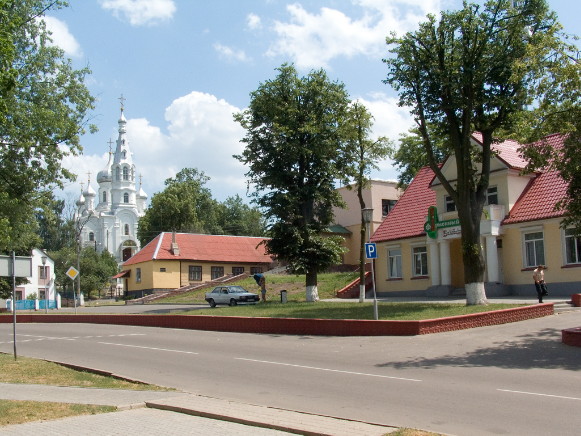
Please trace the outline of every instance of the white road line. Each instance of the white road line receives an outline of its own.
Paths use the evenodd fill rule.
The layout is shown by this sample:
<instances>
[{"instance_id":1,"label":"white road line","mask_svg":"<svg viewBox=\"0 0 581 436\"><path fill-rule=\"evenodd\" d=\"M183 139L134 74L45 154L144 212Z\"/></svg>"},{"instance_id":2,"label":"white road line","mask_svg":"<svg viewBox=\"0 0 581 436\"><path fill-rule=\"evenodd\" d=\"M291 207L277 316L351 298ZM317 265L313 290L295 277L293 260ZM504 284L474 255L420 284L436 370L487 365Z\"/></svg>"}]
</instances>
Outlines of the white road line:
<instances>
[{"instance_id":1,"label":"white road line","mask_svg":"<svg viewBox=\"0 0 581 436\"><path fill-rule=\"evenodd\" d=\"M110 345L120 346L132 348L149 349L147 350L163 351L179 353L186 354L190 354L197 355L200 353L194 352L177 350L167 349L152 347L140 346L123 344L104 342L98 342L99 344Z\"/></svg>"},{"instance_id":2,"label":"white road line","mask_svg":"<svg viewBox=\"0 0 581 436\"><path fill-rule=\"evenodd\" d=\"M363 376L383 378L401 380L406 381L421 382L422 380L406 378L390 376L374 374L356 372L323 368L315 367L293 364L277 362L259 360L244 358L235 358L235 360L241 360L245 361L261 363L294 367L322 371L341 373L353 375L359 375Z\"/></svg>"},{"instance_id":3,"label":"white road line","mask_svg":"<svg viewBox=\"0 0 581 436\"><path fill-rule=\"evenodd\" d=\"M539 396L557 398L571 400L577 400L581 401L581 398L564 396L555 395L538 393L520 391L501 389L497 389L498 391L511 393L515 393L528 395Z\"/></svg>"}]
</instances>

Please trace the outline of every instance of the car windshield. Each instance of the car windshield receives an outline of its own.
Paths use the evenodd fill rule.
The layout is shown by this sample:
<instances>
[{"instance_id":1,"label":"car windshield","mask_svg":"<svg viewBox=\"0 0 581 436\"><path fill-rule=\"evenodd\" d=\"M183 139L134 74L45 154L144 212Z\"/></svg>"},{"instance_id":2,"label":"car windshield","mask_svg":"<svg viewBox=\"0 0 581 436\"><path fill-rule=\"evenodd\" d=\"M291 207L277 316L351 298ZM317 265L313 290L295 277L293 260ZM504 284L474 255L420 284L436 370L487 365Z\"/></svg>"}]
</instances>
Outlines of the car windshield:
<instances>
[{"instance_id":1,"label":"car windshield","mask_svg":"<svg viewBox=\"0 0 581 436\"><path fill-rule=\"evenodd\" d=\"M229 289L229 293L245 293L247 292L243 287L239 286L231 286Z\"/></svg>"}]
</instances>

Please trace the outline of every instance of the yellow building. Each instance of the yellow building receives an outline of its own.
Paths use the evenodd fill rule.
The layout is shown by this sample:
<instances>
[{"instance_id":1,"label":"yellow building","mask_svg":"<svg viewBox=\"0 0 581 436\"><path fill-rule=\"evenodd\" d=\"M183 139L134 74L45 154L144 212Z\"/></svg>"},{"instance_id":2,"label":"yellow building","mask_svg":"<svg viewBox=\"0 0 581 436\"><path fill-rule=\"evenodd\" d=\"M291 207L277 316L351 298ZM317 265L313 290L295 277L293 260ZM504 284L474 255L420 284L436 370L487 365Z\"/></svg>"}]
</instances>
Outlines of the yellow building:
<instances>
[{"instance_id":1,"label":"yellow building","mask_svg":"<svg viewBox=\"0 0 581 436\"><path fill-rule=\"evenodd\" d=\"M336 190L341 196L346 205L345 209L336 207L333 210L335 218L335 226L331 227L331 233L342 236L345 240L344 245L347 251L343 256L343 264L352 265L359 265L360 244L361 236L360 230L361 222L361 206L358 199L356 185L352 185L339 188ZM397 186L397 181L370 180L369 184L363 191L363 198L366 208L373 208L373 214L372 221L370 224L370 233L372 234L379 226L390 210L394 207L402 192Z\"/></svg>"},{"instance_id":2,"label":"yellow building","mask_svg":"<svg viewBox=\"0 0 581 436\"><path fill-rule=\"evenodd\" d=\"M123 271L114 278L123 278L126 295L140 297L154 292L178 289L185 286L207 282L229 275L252 274L263 272L271 269L274 260L265 253L264 238L258 237L224 236L163 232L122 265Z\"/></svg>"},{"instance_id":3,"label":"yellow building","mask_svg":"<svg viewBox=\"0 0 581 436\"><path fill-rule=\"evenodd\" d=\"M555 204L566 195L567 183L554 171L524 175L520 173L527 163L518 153L519 144L512 140L493 145L495 152L491 160L490 181L480 229L482 246L486 264L485 285L487 296L522 295L536 296L532 271L538 264L546 265L545 275L551 295L569 295L577 292L581 283L581 238L575 237L571 231L560 227L562 213L555 210ZM372 241L377 243L378 258L376 262L376 289L382 295L410 295L443 296L463 293L464 283L460 232L455 205L431 170L427 167L420 170L393 210L382 223L372 237ZM455 178L456 164L452 156L440 167L447 179L453 182ZM546 138L554 147L562 146L564 136L553 135ZM432 227L428 224L431 213L436 231L428 232ZM473 135L474 146L479 146L480 135Z\"/></svg>"}]
</instances>

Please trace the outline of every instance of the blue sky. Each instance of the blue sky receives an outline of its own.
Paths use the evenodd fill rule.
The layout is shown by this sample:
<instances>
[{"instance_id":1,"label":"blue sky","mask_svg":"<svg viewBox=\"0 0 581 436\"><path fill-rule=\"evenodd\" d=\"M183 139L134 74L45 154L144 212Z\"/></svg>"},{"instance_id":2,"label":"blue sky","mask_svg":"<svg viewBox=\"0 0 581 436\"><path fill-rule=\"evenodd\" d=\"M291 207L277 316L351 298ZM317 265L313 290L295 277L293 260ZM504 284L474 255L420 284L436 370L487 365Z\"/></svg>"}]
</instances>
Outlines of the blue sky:
<instances>
[{"instance_id":1,"label":"blue sky","mask_svg":"<svg viewBox=\"0 0 581 436\"><path fill-rule=\"evenodd\" d=\"M286 62L294 63L302 75L315 68L324 68L332 80L344 82L350 96L366 105L375 118L374 134L396 139L412 125L406 110L396 106L397 96L382 80L387 70L381 60L387 53L385 38L391 30L399 34L414 29L426 14L460 7L461 0L223 0L70 0L70 7L48 13L47 24L52 31L54 42L65 50L77 68L87 66L93 71L86 83L97 100L91 122L99 127L98 133L82 137L83 156L66 158L63 164L78 174L77 182L67 186L64 195L76 197L80 191L80 182L86 182L90 170L92 186L96 189L94 175L106 165L109 139L116 140L121 93L125 98L125 115L128 121L128 135L138 174L143 174L143 189L150 196L163 190L164 180L186 167L194 167L211 177L208 185L214 197L221 201L237 193L246 199L245 168L231 156L241 152L244 132L231 115L242 110L249 104L249 95L262 82L275 77L277 67ZM581 2L570 0L548 0L567 32L580 35ZM397 176L389 161L384 161L372 177L394 180Z\"/></svg>"}]
</instances>

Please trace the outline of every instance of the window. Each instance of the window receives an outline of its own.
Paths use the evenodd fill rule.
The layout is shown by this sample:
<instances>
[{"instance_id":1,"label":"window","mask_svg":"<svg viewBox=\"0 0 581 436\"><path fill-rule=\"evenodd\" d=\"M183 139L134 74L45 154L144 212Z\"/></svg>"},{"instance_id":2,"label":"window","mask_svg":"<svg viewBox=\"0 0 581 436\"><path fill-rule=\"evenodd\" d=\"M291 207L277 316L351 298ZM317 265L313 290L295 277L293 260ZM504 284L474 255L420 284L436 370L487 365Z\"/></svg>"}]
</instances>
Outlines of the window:
<instances>
[{"instance_id":1,"label":"window","mask_svg":"<svg viewBox=\"0 0 581 436\"><path fill-rule=\"evenodd\" d=\"M498 191L496 186L492 187L487 188L486 198L486 204L489 205L497 205L498 203Z\"/></svg>"},{"instance_id":2,"label":"window","mask_svg":"<svg viewBox=\"0 0 581 436\"><path fill-rule=\"evenodd\" d=\"M232 274L235 275L240 275L244 273L244 267L232 267Z\"/></svg>"},{"instance_id":3,"label":"window","mask_svg":"<svg viewBox=\"0 0 581 436\"><path fill-rule=\"evenodd\" d=\"M541 264L545 264L544 251L544 244L543 231L538 232L524 233L525 266L526 267L534 267Z\"/></svg>"},{"instance_id":4,"label":"window","mask_svg":"<svg viewBox=\"0 0 581 436\"><path fill-rule=\"evenodd\" d=\"M129 171L127 167L123 167L123 180L125 181L129 180Z\"/></svg>"},{"instance_id":5,"label":"window","mask_svg":"<svg viewBox=\"0 0 581 436\"><path fill-rule=\"evenodd\" d=\"M49 266L39 266L39 279L43 280L47 280L49 277Z\"/></svg>"},{"instance_id":6,"label":"window","mask_svg":"<svg viewBox=\"0 0 581 436\"><path fill-rule=\"evenodd\" d=\"M565 229L565 239L566 261L567 264L572 264L581 263L581 237L577 236L576 237L573 229Z\"/></svg>"},{"instance_id":7,"label":"window","mask_svg":"<svg viewBox=\"0 0 581 436\"><path fill-rule=\"evenodd\" d=\"M123 197L124 203L129 203L129 195L128 193L124 193Z\"/></svg>"},{"instance_id":8,"label":"window","mask_svg":"<svg viewBox=\"0 0 581 436\"><path fill-rule=\"evenodd\" d=\"M105 191L104 190L102 198L104 199L102 200L105 204L107 201L107 192Z\"/></svg>"},{"instance_id":9,"label":"window","mask_svg":"<svg viewBox=\"0 0 581 436\"><path fill-rule=\"evenodd\" d=\"M166 268L164 267L160 267L160 272L166 272Z\"/></svg>"},{"instance_id":10,"label":"window","mask_svg":"<svg viewBox=\"0 0 581 436\"><path fill-rule=\"evenodd\" d=\"M428 273L427 252L427 249L424 245L420 247L413 247L413 276L426 276Z\"/></svg>"},{"instance_id":11,"label":"window","mask_svg":"<svg viewBox=\"0 0 581 436\"><path fill-rule=\"evenodd\" d=\"M190 265L189 268L189 281L202 281L202 267L200 266L194 266Z\"/></svg>"},{"instance_id":12,"label":"window","mask_svg":"<svg viewBox=\"0 0 581 436\"><path fill-rule=\"evenodd\" d=\"M94 240L95 242L95 236L93 232L89 232L89 241L93 242Z\"/></svg>"},{"instance_id":13,"label":"window","mask_svg":"<svg viewBox=\"0 0 581 436\"><path fill-rule=\"evenodd\" d=\"M262 267L251 267L250 269L250 273L251 275L258 274L262 273Z\"/></svg>"},{"instance_id":14,"label":"window","mask_svg":"<svg viewBox=\"0 0 581 436\"><path fill-rule=\"evenodd\" d=\"M388 270L389 278L402 278L402 267L401 248L388 249Z\"/></svg>"},{"instance_id":15,"label":"window","mask_svg":"<svg viewBox=\"0 0 581 436\"><path fill-rule=\"evenodd\" d=\"M125 224L124 227L124 235L128 236L129 235L130 235L129 229L129 225L127 224Z\"/></svg>"},{"instance_id":16,"label":"window","mask_svg":"<svg viewBox=\"0 0 581 436\"><path fill-rule=\"evenodd\" d=\"M385 217L392 210L395 205L397 201L395 200L382 199L382 217Z\"/></svg>"},{"instance_id":17,"label":"window","mask_svg":"<svg viewBox=\"0 0 581 436\"><path fill-rule=\"evenodd\" d=\"M141 283L141 268L136 268L136 283Z\"/></svg>"},{"instance_id":18,"label":"window","mask_svg":"<svg viewBox=\"0 0 581 436\"><path fill-rule=\"evenodd\" d=\"M212 266L211 269L211 279L213 280L224 276L224 267Z\"/></svg>"},{"instance_id":19,"label":"window","mask_svg":"<svg viewBox=\"0 0 581 436\"><path fill-rule=\"evenodd\" d=\"M451 212L456 211L456 206L454 201L451 196L447 195L446 195L444 199L445 204L445 208L446 212Z\"/></svg>"}]
</instances>

